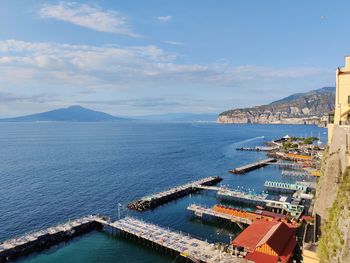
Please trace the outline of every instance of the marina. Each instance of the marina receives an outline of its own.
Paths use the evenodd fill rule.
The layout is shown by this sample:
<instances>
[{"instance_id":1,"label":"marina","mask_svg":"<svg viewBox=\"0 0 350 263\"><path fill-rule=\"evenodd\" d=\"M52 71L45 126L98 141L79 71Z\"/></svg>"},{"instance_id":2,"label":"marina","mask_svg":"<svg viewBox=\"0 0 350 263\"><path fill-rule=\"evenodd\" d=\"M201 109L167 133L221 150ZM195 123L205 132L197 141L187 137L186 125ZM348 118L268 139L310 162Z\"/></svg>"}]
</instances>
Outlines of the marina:
<instances>
[{"instance_id":1,"label":"marina","mask_svg":"<svg viewBox=\"0 0 350 263\"><path fill-rule=\"evenodd\" d=\"M231 189L224 186L216 186L223 178L215 176L208 177L171 188L161 192L145 196L128 204L128 208L140 212L152 209L190 194L202 191L214 191L218 200L239 203L240 208L232 207L222 203L213 204L210 208L203 205L194 204L182 206L183 210L187 210L188 214L204 220L211 220L212 224L216 222L232 223L238 226L243 231L258 222L264 222L268 224L282 223L291 228L297 228L301 225L303 220L299 220L302 215L311 216L310 204L313 197L310 190L315 188L315 183L310 181L283 182L283 171L295 173L309 172L304 167L304 162L281 162L274 158L268 158L234 169L235 173L242 174L269 165L282 168L282 171L273 168L268 170L275 174L279 174L281 181L266 181L260 176L261 184L267 192L257 193L249 187L245 190L237 186L239 190ZM127 217L114 221L110 217L88 216L80 219L72 220L54 227L29 233L19 237L11 239L0 244L0 263L6 262L44 250L95 230L107 232L112 236L124 238L141 245L147 246L151 250L155 250L172 256L176 261L195 262L247 262L254 251L245 250L241 251L230 243L222 243L222 237L213 238L210 242L204 241L200 238L159 226L168 224L162 220L155 220L157 224L151 223L131 217ZM120 218L119 206L118 202L118 218ZM232 232L236 234L237 228ZM211 199L214 195L208 195Z\"/></svg>"},{"instance_id":2,"label":"marina","mask_svg":"<svg viewBox=\"0 0 350 263\"><path fill-rule=\"evenodd\" d=\"M179 198L201 190L198 186L209 186L214 185L223 180L219 177L208 177L192 182L179 186L151 195L143 197L140 199L135 201L128 204L128 208L138 211L143 211L155 208L161 205Z\"/></svg>"},{"instance_id":3,"label":"marina","mask_svg":"<svg viewBox=\"0 0 350 263\"><path fill-rule=\"evenodd\" d=\"M262 160L249 164L239 167L229 171L230 173L239 174L243 174L248 172L265 166L271 164L269 163L273 163L277 161L275 158L268 158L263 160Z\"/></svg>"}]
</instances>

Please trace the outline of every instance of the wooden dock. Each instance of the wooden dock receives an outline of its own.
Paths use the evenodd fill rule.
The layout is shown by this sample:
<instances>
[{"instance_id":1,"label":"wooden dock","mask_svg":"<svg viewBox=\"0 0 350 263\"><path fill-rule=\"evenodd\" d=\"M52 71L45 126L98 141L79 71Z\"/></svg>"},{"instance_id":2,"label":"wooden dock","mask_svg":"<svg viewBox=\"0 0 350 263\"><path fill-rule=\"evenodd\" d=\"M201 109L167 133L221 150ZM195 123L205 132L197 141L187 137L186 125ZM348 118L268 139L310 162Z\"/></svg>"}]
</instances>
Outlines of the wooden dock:
<instances>
[{"instance_id":1,"label":"wooden dock","mask_svg":"<svg viewBox=\"0 0 350 263\"><path fill-rule=\"evenodd\" d=\"M114 222L103 222L103 224L110 228L115 228L115 234L158 250L169 253L177 257L179 256L183 259L186 259L191 262L201 262L214 263L218 262L225 263L241 263L246 262L244 259L235 257L232 253L226 252L221 248L215 245L191 236L187 234L171 230L130 217L125 218Z\"/></svg>"},{"instance_id":2,"label":"wooden dock","mask_svg":"<svg viewBox=\"0 0 350 263\"><path fill-rule=\"evenodd\" d=\"M217 194L218 198L226 201L230 201L238 203L244 203L253 206L260 206L265 207L272 210L272 212L283 213L287 213L296 218L300 217L304 210L304 206L300 205L300 201L288 196L282 195L271 195L263 193L259 194L251 193L235 190L226 189L222 188Z\"/></svg>"},{"instance_id":3,"label":"wooden dock","mask_svg":"<svg viewBox=\"0 0 350 263\"><path fill-rule=\"evenodd\" d=\"M262 210L251 211L239 209L221 205L215 205L211 208L209 208L194 204L192 204L186 209L189 211L195 216L201 218L215 219L222 220L226 222L230 222L235 223L243 230L243 225L249 225L258 220L273 221L273 220L278 221L284 221L289 225L293 227L297 227L297 224L288 223L288 216L286 215L274 213Z\"/></svg>"},{"instance_id":4,"label":"wooden dock","mask_svg":"<svg viewBox=\"0 0 350 263\"><path fill-rule=\"evenodd\" d=\"M269 164L278 161L274 158L269 158L249 164L245 165L241 167L239 167L229 171L230 173L239 174L243 174L256 169L266 166Z\"/></svg>"},{"instance_id":5,"label":"wooden dock","mask_svg":"<svg viewBox=\"0 0 350 263\"><path fill-rule=\"evenodd\" d=\"M143 211L155 208L158 206L177 199L195 192L202 190L197 186L212 186L223 180L219 177L208 177L199 180L169 189L165 191L161 192L148 196L143 197L140 199L132 202L128 204L128 208L138 211Z\"/></svg>"},{"instance_id":6,"label":"wooden dock","mask_svg":"<svg viewBox=\"0 0 350 263\"><path fill-rule=\"evenodd\" d=\"M276 163L271 163L271 165L274 165L280 167L282 169L293 169L298 170L302 169L302 164L295 162L274 162Z\"/></svg>"},{"instance_id":7,"label":"wooden dock","mask_svg":"<svg viewBox=\"0 0 350 263\"><path fill-rule=\"evenodd\" d=\"M186 208L188 209L187 210L191 212L197 217L203 218L204 217L213 218L235 223L241 228L243 229L242 224L244 224L248 225L252 223L252 219L248 218L245 218L241 216L232 215L219 212L211 208L208 208L194 204L192 204Z\"/></svg>"},{"instance_id":8,"label":"wooden dock","mask_svg":"<svg viewBox=\"0 0 350 263\"><path fill-rule=\"evenodd\" d=\"M295 177L303 178L312 177L312 175L306 171L296 171L282 170L281 174L284 176L288 176Z\"/></svg>"}]
</instances>

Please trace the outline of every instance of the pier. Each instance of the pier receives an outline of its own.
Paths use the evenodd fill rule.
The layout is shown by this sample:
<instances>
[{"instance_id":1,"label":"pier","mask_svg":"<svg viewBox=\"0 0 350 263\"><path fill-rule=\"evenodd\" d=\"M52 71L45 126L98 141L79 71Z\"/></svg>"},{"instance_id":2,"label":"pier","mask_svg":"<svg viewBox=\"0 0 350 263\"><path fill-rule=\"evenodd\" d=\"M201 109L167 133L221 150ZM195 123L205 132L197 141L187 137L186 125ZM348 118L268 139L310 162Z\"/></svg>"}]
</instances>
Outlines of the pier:
<instances>
[{"instance_id":1,"label":"pier","mask_svg":"<svg viewBox=\"0 0 350 263\"><path fill-rule=\"evenodd\" d=\"M219 177L208 177L199 180L169 189L165 191L161 192L148 196L143 197L140 199L135 201L128 204L128 208L138 211L143 211L155 208L158 206L177 199L190 194L202 190L197 186L211 186L216 184L223 180Z\"/></svg>"},{"instance_id":2,"label":"pier","mask_svg":"<svg viewBox=\"0 0 350 263\"><path fill-rule=\"evenodd\" d=\"M26 256L34 252L39 252L52 246L71 239L75 237L91 231L101 229L101 224L97 221L104 220L97 216L89 216L70 221L56 226L41 230L37 231L30 232L19 237L16 237L0 243L0 263L12 261L19 257Z\"/></svg>"},{"instance_id":3,"label":"pier","mask_svg":"<svg viewBox=\"0 0 350 263\"><path fill-rule=\"evenodd\" d=\"M280 182L270 181L266 181L264 184L265 189L269 191L276 192L289 193L293 193L297 191L299 191L305 193L307 192L308 188L309 187L305 184L298 182L295 183L295 184Z\"/></svg>"},{"instance_id":4,"label":"pier","mask_svg":"<svg viewBox=\"0 0 350 263\"><path fill-rule=\"evenodd\" d=\"M269 165L274 165L280 167L280 168L289 169L294 169L298 170L302 169L302 164L294 162L274 162L276 163L272 163Z\"/></svg>"},{"instance_id":5,"label":"pier","mask_svg":"<svg viewBox=\"0 0 350 263\"><path fill-rule=\"evenodd\" d=\"M242 191L232 190L222 188L217 194L218 197L223 200L231 201L239 203L243 203L254 206L262 206L271 209L273 212L290 214L292 216L296 218L300 217L304 210L304 206L300 205L301 199L295 199L289 196L279 195L271 195L263 193L261 194L247 193Z\"/></svg>"},{"instance_id":6,"label":"pier","mask_svg":"<svg viewBox=\"0 0 350 263\"><path fill-rule=\"evenodd\" d=\"M224 187L217 187L197 186L193 186L199 188L203 190L210 190L217 191L217 197L222 200L231 201L239 203L243 203L247 204L251 206L261 206L270 209L272 212L288 214L298 219L304 211L304 206L300 204L302 199L310 199L310 195L302 191L298 191L299 194L294 197L285 195L274 195L266 193L262 193L258 194L251 192L247 192L238 190L234 190ZM311 184L307 182L299 182L297 187L301 189L307 189L310 184L311 187ZM269 185L281 186L285 183L273 182L268 182Z\"/></svg>"},{"instance_id":7,"label":"pier","mask_svg":"<svg viewBox=\"0 0 350 263\"><path fill-rule=\"evenodd\" d=\"M292 171L284 170L280 173L284 176L301 177L301 178L306 177L310 177L314 176L312 175L306 171Z\"/></svg>"},{"instance_id":8,"label":"pier","mask_svg":"<svg viewBox=\"0 0 350 263\"><path fill-rule=\"evenodd\" d=\"M278 221L286 223L290 227L296 228L300 225L295 221L289 221L289 216L285 215L262 210L251 211L238 209L226 206L220 205L215 205L211 208L209 208L194 204L192 204L186 209L189 211L195 216L200 218L209 219L214 219L222 221L235 223L242 229L245 227L242 225L249 225L258 220L271 221Z\"/></svg>"},{"instance_id":9,"label":"pier","mask_svg":"<svg viewBox=\"0 0 350 263\"><path fill-rule=\"evenodd\" d=\"M4 242L0 243L0 263L10 262L20 257L28 255L35 252L39 252L52 246L94 230L104 230L112 234L136 241L150 247L182 258L190 262L203 262L212 263L216 262L231 263L240 263L245 261L220 248L215 245L191 236L187 234L166 229L156 225L139 220L134 218L128 217L112 222L109 217L89 216L74 220L52 227L46 229L28 233L20 237L13 238Z\"/></svg>"},{"instance_id":10,"label":"pier","mask_svg":"<svg viewBox=\"0 0 350 263\"><path fill-rule=\"evenodd\" d=\"M241 167L239 167L229 171L230 172L236 174L243 174L252 170L254 170L268 165L268 164L278 161L274 158L268 158L257 162L245 165Z\"/></svg>"},{"instance_id":11,"label":"pier","mask_svg":"<svg viewBox=\"0 0 350 263\"><path fill-rule=\"evenodd\" d=\"M221 213L219 209L212 208L208 208L200 206L195 204L190 204L192 205L188 206L187 210L191 212L196 216L201 218L204 217L213 218L227 221L232 222L237 224L242 228L243 228L241 224L247 224L247 225L251 224L253 220L250 218L242 216L237 214L238 215L231 214Z\"/></svg>"},{"instance_id":12,"label":"pier","mask_svg":"<svg viewBox=\"0 0 350 263\"><path fill-rule=\"evenodd\" d=\"M227 263L241 263L246 262L244 259L238 258L231 253L227 252L211 243L193 237L187 234L171 230L130 217L125 218L114 222L104 222L104 224L115 229L117 235L137 242L150 247L173 255L192 262L214 263L218 262Z\"/></svg>"}]
</instances>

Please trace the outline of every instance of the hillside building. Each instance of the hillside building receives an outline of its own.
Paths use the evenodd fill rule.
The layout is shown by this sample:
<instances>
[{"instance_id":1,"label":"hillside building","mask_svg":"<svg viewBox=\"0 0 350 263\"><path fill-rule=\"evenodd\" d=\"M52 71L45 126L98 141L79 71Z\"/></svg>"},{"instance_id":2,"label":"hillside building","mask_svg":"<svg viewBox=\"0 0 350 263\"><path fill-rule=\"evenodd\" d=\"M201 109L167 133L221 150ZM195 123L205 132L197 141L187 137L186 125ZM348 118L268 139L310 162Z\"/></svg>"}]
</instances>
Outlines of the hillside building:
<instances>
[{"instance_id":1,"label":"hillside building","mask_svg":"<svg viewBox=\"0 0 350 263\"><path fill-rule=\"evenodd\" d=\"M334 127L340 125L350 125L350 55L345 58L345 66L336 70L336 88L335 105L335 109L334 113L330 114L329 118L328 131L328 143L330 143L333 137Z\"/></svg>"}]
</instances>

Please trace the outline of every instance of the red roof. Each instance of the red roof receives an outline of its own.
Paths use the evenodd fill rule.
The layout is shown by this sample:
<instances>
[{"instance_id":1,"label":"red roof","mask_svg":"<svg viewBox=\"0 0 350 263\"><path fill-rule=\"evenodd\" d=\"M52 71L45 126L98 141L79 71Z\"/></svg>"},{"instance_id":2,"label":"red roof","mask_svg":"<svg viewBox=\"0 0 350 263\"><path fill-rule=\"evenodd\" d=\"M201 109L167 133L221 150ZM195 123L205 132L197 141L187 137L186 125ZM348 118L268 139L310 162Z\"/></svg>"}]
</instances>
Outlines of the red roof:
<instances>
[{"instance_id":1,"label":"red roof","mask_svg":"<svg viewBox=\"0 0 350 263\"><path fill-rule=\"evenodd\" d=\"M295 236L294 235L294 229L290 228L284 223L281 223L277 225L272 227L266 235L259 243L257 246L260 246L266 243L279 255L281 256L283 253L286 246L290 243L290 239ZM295 246L294 244L293 249L293 251ZM295 241L295 238L292 239Z\"/></svg>"},{"instance_id":2,"label":"red roof","mask_svg":"<svg viewBox=\"0 0 350 263\"><path fill-rule=\"evenodd\" d=\"M289 228L286 224L282 222L270 221L255 221L249 226L233 241L233 245L246 248L250 252L248 255L253 253L260 253L255 251L255 249L265 244L269 245L279 256L277 259L279 258L286 262L288 261L293 252L296 245L295 235L295 231L293 228Z\"/></svg>"},{"instance_id":3,"label":"red roof","mask_svg":"<svg viewBox=\"0 0 350 263\"><path fill-rule=\"evenodd\" d=\"M278 258L279 257L266 254L256 251L252 253L248 253L248 254L245 258L248 260L252 261L256 263L278 263Z\"/></svg>"},{"instance_id":4,"label":"red roof","mask_svg":"<svg viewBox=\"0 0 350 263\"><path fill-rule=\"evenodd\" d=\"M283 251L280 255L280 258L282 262L289 262L289 260L292 255L296 245L297 245L297 243L294 234L287 244Z\"/></svg>"},{"instance_id":5,"label":"red roof","mask_svg":"<svg viewBox=\"0 0 350 263\"><path fill-rule=\"evenodd\" d=\"M274 221L270 221L258 220L256 221L255 221L244 230L238 237L233 240L233 244L234 246L245 247L249 252L253 252L257 246L257 245L264 237L271 228L277 225L282 223L280 222Z\"/></svg>"}]
</instances>

